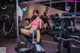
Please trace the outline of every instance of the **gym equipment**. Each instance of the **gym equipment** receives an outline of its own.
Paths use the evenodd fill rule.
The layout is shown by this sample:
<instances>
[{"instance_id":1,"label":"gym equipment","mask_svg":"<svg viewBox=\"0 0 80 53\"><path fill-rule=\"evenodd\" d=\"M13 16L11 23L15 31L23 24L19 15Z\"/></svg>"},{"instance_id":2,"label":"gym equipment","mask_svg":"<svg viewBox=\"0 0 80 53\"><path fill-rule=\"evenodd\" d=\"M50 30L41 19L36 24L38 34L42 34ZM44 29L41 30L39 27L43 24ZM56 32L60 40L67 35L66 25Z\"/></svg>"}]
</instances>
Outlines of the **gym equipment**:
<instances>
[{"instance_id":1,"label":"gym equipment","mask_svg":"<svg viewBox=\"0 0 80 53\"><path fill-rule=\"evenodd\" d=\"M74 40L75 41L80 42L80 34L73 35L75 34L71 35L71 31L70 30L71 28L76 29L75 26L71 26L70 22L70 18L72 18L72 15L76 15L73 17L76 19L80 19L80 14L76 13L69 13L69 16L68 13L63 13L63 14L60 19L60 24L57 28L59 29L59 31L58 35L55 36L55 40L56 39L58 43L56 53L60 53L61 45L62 40L64 40L63 45L67 50L67 53L71 53L70 50L70 40ZM80 13L80 12L79 11L79 13ZM55 26L55 28L56 28L56 27ZM79 33L80 33L80 32L79 31Z\"/></svg>"},{"instance_id":2,"label":"gym equipment","mask_svg":"<svg viewBox=\"0 0 80 53\"><path fill-rule=\"evenodd\" d=\"M26 37L26 42L25 43L20 41L20 42L17 43L17 45L16 49L17 53L26 53L30 52L39 53L45 53L45 51L42 47L42 46L36 43L34 37L35 39L36 34L37 34L36 30L34 30L32 35L28 36L24 36ZM20 44L26 44L26 47L18 48Z\"/></svg>"},{"instance_id":3,"label":"gym equipment","mask_svg":"<svg viewBox=\"0 0 80 53\"><path fill-rule=\"evenodd\" d=\"M7 37L9 36L13 36L12 32L13 34L13 23L12 18L7 18L7 16L5 16L3 17L3 21L2 34L6 36Z\"/></svg>"},{"instance_id":4,"label":"gym equipment","mask_svg":"<svg viewBox=\"0 0 80 53\"><path fill-rule=\"evenodd\" d=\"M9 25L11 25L12 26L7 26L6 28L6 22L4 22L3 27L3 33L5 36L10 33L12 32L13 27L13 23Z\"/></svg>"},{"instance_id":5,"label":"gym equipment","mask_svg":"<svg viewBox=\"0 0 80 53\"><path fill-rule=\"evenodd\" d=\"M3 20L1 16L0 18L0 32L2 32L3 24Z\"/></svg>"},{"instance_id":6,"label":"gym equipment","mask_svg":"<svg viewBox=\"0 0 80 53\"><path fill-rule=\"evenodd\" d=\"M51 20L52 20L54 24L53 27L54 32L55 31L59 30L57 28L60 24L60 19L58 14L53 14L55 15L51 15Z\"/></svg>"}]
</instances>

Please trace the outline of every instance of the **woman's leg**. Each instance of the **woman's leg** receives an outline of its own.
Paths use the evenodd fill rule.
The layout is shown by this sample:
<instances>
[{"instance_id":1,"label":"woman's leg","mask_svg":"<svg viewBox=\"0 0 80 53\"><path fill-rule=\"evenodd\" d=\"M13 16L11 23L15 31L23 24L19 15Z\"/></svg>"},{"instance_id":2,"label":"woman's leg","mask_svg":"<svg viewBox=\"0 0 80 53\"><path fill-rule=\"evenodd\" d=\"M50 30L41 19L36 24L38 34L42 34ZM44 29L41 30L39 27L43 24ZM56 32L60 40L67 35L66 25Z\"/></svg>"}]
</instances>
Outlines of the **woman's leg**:
<instances>
[{"instance_id":1,"label":"woman's leg","mask_svg":"<svg viewBox=\"0 0 80 53\"><path fill-rule=\"evenodd\" d=\"M30 30L24 29L22 28L20 29L21 33L29 35L30 34Z\"/></svg>"},{"instance_id":2,"label":"woman's leg","mask_svg":"<svg viewBox=\"0 0 80 53\"><path fill-rule=\"evenodd\" d=\"M47 25L48 29L51 29L49 22L50 21L47 21Z\"/></svg>"},{"instance_id":3,"label":"woman's leg","mask_svg":"<svg viewBox=\"0 0 80 53\"><path fill-rule=\"evenodd\" d=\"M40 36L41 38L40 34L40 30L37 30L37 41L39 44L40 40Z\"/></svg>"},{"instance_id":4,"label":"woman's leg","mask_svg":"<svg viewBox=\"0 0 80 53\"><path fill-rule=\"evenodd\" d=\"M45 30L47 27L47 23L45 23L44 26Z\"/></svg>"}]
</instances>

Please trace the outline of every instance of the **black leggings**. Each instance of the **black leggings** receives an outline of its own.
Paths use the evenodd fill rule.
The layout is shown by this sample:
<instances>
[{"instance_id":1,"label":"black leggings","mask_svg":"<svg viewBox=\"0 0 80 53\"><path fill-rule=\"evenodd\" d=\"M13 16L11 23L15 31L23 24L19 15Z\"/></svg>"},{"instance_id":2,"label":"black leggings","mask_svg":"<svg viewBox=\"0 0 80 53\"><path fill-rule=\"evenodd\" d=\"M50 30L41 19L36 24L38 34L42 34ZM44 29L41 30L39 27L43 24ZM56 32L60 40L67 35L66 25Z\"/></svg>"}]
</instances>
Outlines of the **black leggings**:
<instances>
[{"instance_id":1,"label":"black leggings","mask_svg":"<svg viewBox=\"0 0 80 53\"><path fill-rule=\"evenodd\" d=\"M43 20L44 24L47 24L49 29L51 29L48 21L50 19L46 18L41 19Z\"/></svg>"}]
</instances>

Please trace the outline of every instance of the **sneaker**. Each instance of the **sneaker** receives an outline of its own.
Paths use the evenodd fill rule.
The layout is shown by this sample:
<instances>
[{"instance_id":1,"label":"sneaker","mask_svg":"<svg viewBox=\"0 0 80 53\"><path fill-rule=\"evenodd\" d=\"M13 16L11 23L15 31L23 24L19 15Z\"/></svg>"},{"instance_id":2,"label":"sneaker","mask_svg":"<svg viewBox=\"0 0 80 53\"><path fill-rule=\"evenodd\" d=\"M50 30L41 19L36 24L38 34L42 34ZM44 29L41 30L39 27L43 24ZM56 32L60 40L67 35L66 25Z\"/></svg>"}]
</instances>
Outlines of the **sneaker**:
<instances>
[{"instance_id":1,"label":"sneaker","mask_svg":"<svg viewBox=\"0 0 80 53\"><path fill-rule=\"evenodd\" d=\"M35 44L36 48L36 49L38 52L41 51L41 46L39 44Z\"/></svg>"}]
</instances>

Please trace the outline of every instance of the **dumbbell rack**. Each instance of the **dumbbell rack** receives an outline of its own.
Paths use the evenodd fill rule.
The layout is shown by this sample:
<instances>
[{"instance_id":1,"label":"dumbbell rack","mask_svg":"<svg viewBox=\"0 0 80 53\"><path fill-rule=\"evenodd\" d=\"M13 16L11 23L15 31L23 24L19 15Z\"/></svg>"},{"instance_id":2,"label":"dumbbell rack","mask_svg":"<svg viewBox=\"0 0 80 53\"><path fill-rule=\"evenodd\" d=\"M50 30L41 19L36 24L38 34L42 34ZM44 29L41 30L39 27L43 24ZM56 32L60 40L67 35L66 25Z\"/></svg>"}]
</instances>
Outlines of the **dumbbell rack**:
<instances>
[{"instance_id":1,"label":"dumbbell rack","mask_svg":"<svg viewBox=\"0 0 80 53\"><path fill-rule=\"evenodd\" d=\"M64 27L64 26L63 22L64 24L64 19L61 19L61 22L60 27L56 27L61 31L59 32L58 43L56 52L59 53L60 53L61 45L61 39Z\"/></svg>"},{"instance_id":2,"label":"dumbbell rack","mask_svg":"<svg viewBox=\"0 0 80 53\"><path fill-rule=\"evenodd\" d=\"M59 30L59 37L56 39L58 39L58 43L56 53L60 53L61 46L61 42L62 40L66 40L66 41L68 45L67 49L67 53L71 53L70 50L70 40L74 40L78 42L80 42L80 36L73 36L69 35L71 36L67 39L63 38L62 36L64 29L64 19L67 18L71 18L71 16L62 16L61 18L61 22L59 27L57 27ZM74 17L79 19L80 17L80 16L78 16ZM68 14L71 15L75 13L70 13L72 14ZM77 12L77 14L78 14L78 13ZM76 39L75 40L75 38L76 38Z\"/></svg>"}]
</instances>

